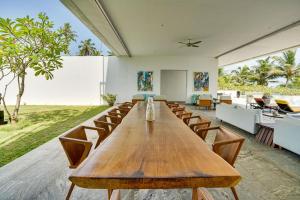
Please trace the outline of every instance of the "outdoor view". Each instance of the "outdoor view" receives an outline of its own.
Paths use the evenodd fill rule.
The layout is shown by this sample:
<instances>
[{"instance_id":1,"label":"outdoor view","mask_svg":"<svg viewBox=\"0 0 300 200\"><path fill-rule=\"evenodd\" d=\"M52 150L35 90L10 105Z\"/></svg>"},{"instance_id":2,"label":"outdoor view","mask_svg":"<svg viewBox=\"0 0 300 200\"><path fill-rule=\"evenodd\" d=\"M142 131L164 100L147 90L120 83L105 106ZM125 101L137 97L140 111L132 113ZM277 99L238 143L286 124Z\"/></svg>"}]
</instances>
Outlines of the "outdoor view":
<instances>
[{"instance_id":1,"label":"outdoor view","mask_svg":"<svg viewBox=\"0 0 300 200\"><path fill-rule=\"evenodd\" d=\"M66 55L75 56L98 56L111 54L105 46L75 17L58 1L42 3L34 0L28 1L17 1L23 5L17 8L15 7L16 1L8 1L2 2L0 20L0 153L0 167L6 164L33 149L99 113L107 108L107 106L72 106L64 105L60 106L50 105L24 105L23 96L30 89L26 81L35 77L27 77L29 73L34 73L36 78L41 77L45 80L50 81L55 78L54 72L64 67L63 64L62 56ZM7 102L8 93L14 98ZM57 13L53 10L61 10L64 12Z\"/></svg>"},{"instance_id":2,"label":"outdoor view","mask_svg":"<svg viewBox=\"0 0 300 200\"><path fill-rule=\"evenodd\" d=\"M290 50L284 51L275 55L271 55L264 58L258 59L253 59L242 63L229 66L223 68L219 68L219 75L218 84L219 90L234 90L244 92L258 92L274 94L289 95L300 95L300 55L299 50L295 49L296 50Z\"/></svg>"}]
</instances>

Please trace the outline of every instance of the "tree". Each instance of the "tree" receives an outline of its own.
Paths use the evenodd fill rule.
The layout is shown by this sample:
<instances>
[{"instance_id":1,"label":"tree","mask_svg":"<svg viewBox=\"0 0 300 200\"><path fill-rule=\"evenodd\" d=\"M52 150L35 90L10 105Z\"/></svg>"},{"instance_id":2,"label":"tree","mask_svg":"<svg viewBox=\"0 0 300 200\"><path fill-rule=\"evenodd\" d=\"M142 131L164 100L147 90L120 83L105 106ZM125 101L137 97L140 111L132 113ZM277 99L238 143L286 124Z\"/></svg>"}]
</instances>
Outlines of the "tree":
<instances>
[{"instance_id":1,"label":"tree","mask_svg":"<svg viewBox=\"0 0 300 200\"><path fill-rule=\"evenodd\" d=\"M18 18L14 20L8 19L0 18L0 33L1 71L8 71L11 77L11 81L17 80L18 89L16 102L12 114L7 110L5 99L5 91L2 97L2 101L10 121L17 122L21 99L25 90L25 78L28 70L30 69L34 70L36 76L43 76L48 80L53 78L53 71L62 67L61 53L67 54L69 51L69 46L71 42L75 40L75 33L71 31L71 27L68 23L55 31L53 27L54 25L44 13L39 13L37 19L31 18L27 16L23 18ZM11 82L7 82L5 90L6 90L8 86Z\"/></svg>"},{"instance_id":2,"label":"tree","mask_svg":"<svg viewBox=\"0 0 300 200\"><path fill-rule=\"evenodd\" d=\"M283 57L275 56L274 59L277 63L276 70L277 68L279 76L286 78L285 87L288 87L288 84L294 79L298 76L300 75L300 64L296 65L295 59L296 51L292 51L290 50L286 52L283 52Z\"/></svg>"},{"instance_id":3,"label":"tree","mask_svg":"<svg viewBox=\"0 0 300 200\"><path fill-rule=\"evenodd\" d=\"M78 46L79 50L79 55L82 56L100 56L101 54L101 52L100 51L96 49L95 44L96 43L93 43L91 39L89 39L81 41L80 45Z\"/></svg>"},{"instance_id":4,"label":"tree","mask_svg":"<svg viewBox=\"0 0 300 200\"><path fill-rule=\"evenodd\" d=\"M278 77L278 74L274 67L274 62L273 60L272 62L270 57L265 58L267 59L262 59L257 61L258 65L253 67L254 69L251 73L250 79L258 85L267 86L269 82L274 81L272 80Z\"/></svg>"},{"instance_id":5,"label":"tree","mask_svg":"<svg viewBox=\"0 0 300 200\"><path fill-rule=\"evenodd\" d=\"M300 76L296 77L295 77L289 85L290 88L299 89L300 89Z\"/></svg>"},{"instance_id":6,"label":"tree","mask_svg":"<svg viewBox=\"0 0 300 200\"><path fill-rule=\"evenodd\" d=\"M230 73L232 74L231 77L233 84L237 86L244 85L248 85L250 83L250 79L251 73L250 68L246 65L242 66L244 67L239 67L235 70L234 70Z\"/></svg>"}]
</instances>

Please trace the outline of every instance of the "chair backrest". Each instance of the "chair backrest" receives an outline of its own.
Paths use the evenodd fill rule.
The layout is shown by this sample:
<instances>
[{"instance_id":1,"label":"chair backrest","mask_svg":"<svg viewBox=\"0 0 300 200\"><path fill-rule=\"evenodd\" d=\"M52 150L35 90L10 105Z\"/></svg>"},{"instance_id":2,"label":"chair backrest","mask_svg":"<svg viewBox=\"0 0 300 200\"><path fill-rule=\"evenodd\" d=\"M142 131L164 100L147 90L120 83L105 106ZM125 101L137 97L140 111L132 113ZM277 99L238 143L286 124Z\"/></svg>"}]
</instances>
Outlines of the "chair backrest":
<instances>
[{"instance_id":1,"label":"chair backrest","mask_svg":"<svg viewBox=\"0 0 300 200\"><path fill-rule=\"evenodd\" d=\"M102 128L104 129L106 134L110 134L118 125L119 124L120 124L122 120L123 119L117 116L105 115L102 116L97 119L93 121L96 127Z\"/></svg>"},{"instance_id":2,"label":"chair backrest","mask_svg":"<svg viewBox=\"0 0 300 200\"><path fill-rule=\"evenodd\" d=\"M129 112L130 110L131 109L125 106L119 106L118 108L119 112L125 114L126 116Z\"/></svg>"},{"instance_id":3,"label":"chair backrest","mask_svg":"<svg viewBox=\"0 0 300 200\"><path fill-rule=\"evenodd\" d=\"M108 115L112 116L121 117L119 118L124 118L126 115L127 114L121 111L120 110L120 109L115 108L113 109L109 111L108 110Z\"/></svg>"},{"instance_id":4,"label":"chair backrest","mask_svg":"<svg viewBox=\"0 0 300 200\"><path fill-rule=\"evenodd\" d=\"M135 105L131 102L125 102L121 104L121 106L125 106L133 108L132 107Z\"/></svg>"},{"instance_id":5,"label":"chair backrest","mask_svg":"<svg viewBox=\"0 0 300 200\"><path fill-rule=\"evenodd\" d=\"M280 109L288 112L293 112L293 111L290 107L288 101L284 100L280 100L279 99L275 100L275 101L277 105L278 105Z\"/></svg>"},{"instance_id":6,"label":"chair backrest","mask_svg":"<svg viewBox=\"0 0 300 200\"><path fill-rule=\"evenodd\" d=\"M68 158L70 164L69 168L76 168L88 155L90 151L93 144L92 142L87 140L87 138L85 130L83 126L80 126L68 132L59 138L59 139Z\"/></svg>"},{"instance_id":7,"label":"chair backrest","mask_svg":"<svg viewBox=\"0 0 300 200\"><path fill-rule=\"evenodd\" d=\"M174 107L173 109L172 107L172 111L175 115L177 112L184 111L185 111L185 107Z\"/></svg>"},{"instance_id":8,"label":"chair backrest","mask_svg":"<svg viewBox=\"0 0 300 200\"><path fill-rule=\"evenodd\" d=\"M167 103L167 106L171 109L179 107L179 104L177 103Z\"/></svg>"},{"instance_id":9,"label":"chair backrest","mask_svg":"<svg viewBox=\"0 0 300 200\"><path fill-rule=\"evenodd\" d=\"M218 130L213 146L213 151L219 155L231 165L234 166L234 164L239 153L243 143L245 139L244 138L225 129L221 127Z\"/></svg>"},{"instance_id":10,"label":"chair backrest","mask_svg":"<svg viewBox=\"0 0 300 200\"><path fill-rule=\"evenodd\" d=\"M265 104L262 98L254 98L255 102L261 107L263 108L265 105Z\"/></svg>"},{"instance_id":11,"label":"chair backrest","mask_svg":"<svg viewBox=\"0 0 300 200\"><path fill-rule=\"evenodd\" d=\"M211 121L206 121L202 120L204 121L200 122L200 124L195 126L193 129L194 131L198 136L204 140L205 140L208 132L208 130L201 130L204 129L209 128L211 124Z\"/></svg>"},{"instance_id":12,"label":"chair backrest","mask_svg":"<svg viewBox=\"0 0 300 200\"><path fill-rule=\"evenodd\" d=\"M176 116L184 121L185 124L187 122L184 120L191 117L193 113L191 112L184 111L180 111L180 112L176 114Z\"/></svg>"}]
</instances>

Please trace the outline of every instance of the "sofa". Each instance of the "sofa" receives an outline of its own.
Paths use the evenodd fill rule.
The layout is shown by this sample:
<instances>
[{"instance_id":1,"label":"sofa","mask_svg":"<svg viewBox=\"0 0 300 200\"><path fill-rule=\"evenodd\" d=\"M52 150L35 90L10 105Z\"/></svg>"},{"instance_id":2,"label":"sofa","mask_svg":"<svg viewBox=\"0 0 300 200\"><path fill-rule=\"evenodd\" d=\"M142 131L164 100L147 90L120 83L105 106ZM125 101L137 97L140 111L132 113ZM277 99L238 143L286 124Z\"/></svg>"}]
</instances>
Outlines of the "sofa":
<instances>
[{"instance_id":1,"label":"sofa","mask_svg":"<svg viewBox=\"0 0 300 200\"><path fill-rule=\"evenodd\" d=\"M277 121L274 128L274 132L273 143L293 152L299 155L300 155L300 116L291 116L287 115L282 119Z\"/></svg>"},{"instance_id":2,"label":"sofa","mask_svg":"<svg viewBox=\"0 0 300 200\"><path fill-rule=\"evenodd\" d=\"M231 105L223 103L216 105L216 117L221 120L228 123L233 125L248 132L252 134L256 134L257 130L256 123L257 110L251 109L247 109L233 104Z\"/></svg>"}]
</instances>

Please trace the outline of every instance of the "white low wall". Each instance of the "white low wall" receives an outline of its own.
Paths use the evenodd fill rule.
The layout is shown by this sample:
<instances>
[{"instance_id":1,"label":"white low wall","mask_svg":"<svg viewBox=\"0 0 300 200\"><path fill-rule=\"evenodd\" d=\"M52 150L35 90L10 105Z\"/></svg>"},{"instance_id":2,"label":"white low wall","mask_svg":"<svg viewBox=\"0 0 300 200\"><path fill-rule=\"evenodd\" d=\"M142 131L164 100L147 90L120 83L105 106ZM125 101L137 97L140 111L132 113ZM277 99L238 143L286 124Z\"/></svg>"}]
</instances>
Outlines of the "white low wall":
<instances>
[{"instance_id":1,"label":"white low wall","mask_svg":"<svg viewBox=\"0 0 300 200\"><path fill-rule=\"evenodd\" d=\"M47 105L99 105L100 101L100 79L102 76L102 67L103 61L101 56L92 56L88 57L74 56L65 56L63 59L63 67L54 72L54 79L47 81L43 76L35 77L33 71L30 69L26 79L25 92L22 98L22 104ZM15 83L9 90L6 100L8 104L15 104L17 87ZM2 91L3 85L0 85L1 92Z\"/></svg>"},{"instance_id":2,"label":"white low wall","mask_svg":"<svg viewBox=\"0 0 300 200\"><path fill-rule=\"evenodd\" d=\"M160 70L187 70L187 97L186 101L189 102L192 94L196 94L201 92L193 92L193 72L209 72L209 93L216 97L217 89L217 60L213 58L208 58L197 56L190 57L186 56L148 56L146 57L140 56L138 57L109 57L108 64L107 73L107 77L106 92L113 93L118 95L118 101L121 102L131 100L132 96L139 93L159 94L164 95L160 93ZM154 71L153 77L153 81L154 87L152 92L137 92L137 72L142 70L150 71ZM175 90L177 89L173 88Z\"/></svg>"}]
</instances>

